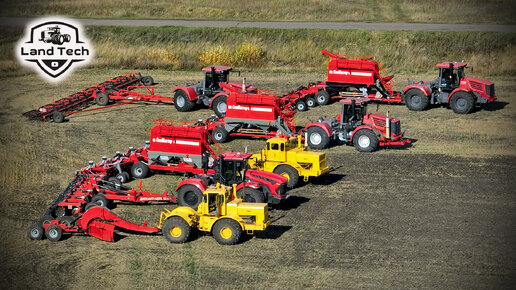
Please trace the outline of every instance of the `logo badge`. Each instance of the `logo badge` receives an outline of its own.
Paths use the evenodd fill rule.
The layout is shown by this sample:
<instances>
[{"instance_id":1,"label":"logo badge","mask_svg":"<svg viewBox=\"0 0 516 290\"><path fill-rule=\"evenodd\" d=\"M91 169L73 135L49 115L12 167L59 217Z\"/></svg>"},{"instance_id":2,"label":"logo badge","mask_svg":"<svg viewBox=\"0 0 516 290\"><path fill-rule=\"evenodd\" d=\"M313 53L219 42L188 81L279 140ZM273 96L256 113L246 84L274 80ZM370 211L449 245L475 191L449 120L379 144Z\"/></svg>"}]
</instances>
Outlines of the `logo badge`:
<instances>
[{"instance_id":1,"label":"logo badge","mask_svg":"<svg viewBox=\"0 0 516 290\"><path fill-rule=\"evenodd\" d=\"M93 49L89 46L89 41L85 36L81 25L71 19L59 18L41 18L32 22L27 25L24 37L19 41L15 52L18 59L22 64L33 68L45 78L52 82L58 82L65 78L77 67L87 65L93 56Z\"/></svg>"}]
</instances>

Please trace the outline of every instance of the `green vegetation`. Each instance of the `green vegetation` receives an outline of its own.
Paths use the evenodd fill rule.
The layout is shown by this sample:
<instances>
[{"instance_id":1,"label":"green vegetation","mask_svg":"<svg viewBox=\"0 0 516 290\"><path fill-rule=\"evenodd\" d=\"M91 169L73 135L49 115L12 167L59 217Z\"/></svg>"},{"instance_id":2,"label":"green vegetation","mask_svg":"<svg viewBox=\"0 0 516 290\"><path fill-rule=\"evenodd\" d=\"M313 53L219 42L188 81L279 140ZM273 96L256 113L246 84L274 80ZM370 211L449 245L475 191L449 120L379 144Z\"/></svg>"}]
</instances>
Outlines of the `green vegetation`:
<instances>
[{"instance_id":1,"label":"green vegetation","mask_svg":"<svg viewBox=\"0 0 516 290\"><path fill-rule=\"evenodd\" d=\"M360 0L350 1L328 0L281 0L275 1L265 0L247 1L244 5L238 0L214 0L210 1L194 0L164 1L138 0L88 1L79 0L58 1L10 1L4 4L0 16L33 16L57 14L79 17L107 18L151 18L172 19L261 20L290 21L355 21L400 22L453 23L515 23L513 15L516 11L516 7L511 0L490 1L476 0L440 0L428 1L406 0Z\"/></svg>"}]
</instances>

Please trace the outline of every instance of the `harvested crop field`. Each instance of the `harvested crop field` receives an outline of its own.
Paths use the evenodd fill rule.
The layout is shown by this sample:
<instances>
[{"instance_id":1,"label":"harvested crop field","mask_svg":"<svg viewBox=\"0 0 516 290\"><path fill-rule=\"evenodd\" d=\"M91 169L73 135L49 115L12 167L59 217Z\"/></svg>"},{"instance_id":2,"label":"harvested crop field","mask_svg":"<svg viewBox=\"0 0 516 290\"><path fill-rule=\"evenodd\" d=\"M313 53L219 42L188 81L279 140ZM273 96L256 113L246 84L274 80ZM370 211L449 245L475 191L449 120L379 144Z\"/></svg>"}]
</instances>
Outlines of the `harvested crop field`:
<instances>
[{"instance_id":1,"label":"harvested crop field","mask_svg":"<svg viewBox=\"0 0 516 290\"><path fill-rule=\"evenodd\" d=\"M235 246L220 246L212 237L201 235L185 245L170 244L158 235L140 235L120 233L117 243L107 243L91 237L69 236L59 243L29 240L26 235L27 228L42 215L47 207L72 179L76 170L86 166L88 160L99 161L102 155L109 156L130 146L141 147L149 137L149 130L157 118L191 121L210 116L211 111L206 109L181 114L171 105L130 105L71 116L68 122L59 124L28 121L20 113L117 75L121 71L103 70L82 70L59 86L50 85L31 74L0 79L4 91L0 111L0 156L4 162L0 170L0 185L3 189L0 209L1 285L5 288L85 288L294 288L513 288L516 273L515 246L516 131L515 78L507 76L482 76L495 82L498 102L470 115L458 115L443 107L421 112L408 111L404 106L372 105L368 109L400 117L406 137L414 139L412 146L404 149L386 149L371 154L359 153L351 146L338 146L326 150L332 173L291 190L291 199L287 204L270 212L274 224L266 231ZM323 74L246 72L247 81L260 88L274 89L280 94L306 82L325 79ZM172 86L195 82L202 76L197 72L170 72L157 70L144 72L154 77L158 94L170 96ZM112 210L131 222L157 224L160 210L174 205L123 205ZM175 188L180 176L155 175L143 181L143 190L159 192ZM297 122L303 124L320 116L337 115L339 103L298 113ZM232 140L221 146L227 150L243 151L245 144L252 151L260 150L264 140ZM434 74L409 76L413 79L433 79ZM396 80L405 80L407 76L397 75ZM128 184L137 187L138 180ZM402 89L401 81L395 89Z\"/></svg>"}]
</instances>

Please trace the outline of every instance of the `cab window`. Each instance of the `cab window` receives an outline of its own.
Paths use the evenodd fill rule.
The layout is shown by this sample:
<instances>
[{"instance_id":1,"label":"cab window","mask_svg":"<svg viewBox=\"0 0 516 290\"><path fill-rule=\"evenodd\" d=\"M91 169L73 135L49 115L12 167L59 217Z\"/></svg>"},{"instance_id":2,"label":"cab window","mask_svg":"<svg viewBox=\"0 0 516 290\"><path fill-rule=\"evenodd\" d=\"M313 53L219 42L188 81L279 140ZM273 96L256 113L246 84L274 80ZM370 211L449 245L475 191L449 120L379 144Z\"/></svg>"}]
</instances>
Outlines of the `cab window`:
<instances>
[{"instance_id":1,"label":"cab window","mask_svg":"<svg viewBox=\"0 0 516 290\"><path fill-rule=\"evenodd\" d=\"M285 147L283 142L282 144L281 142L280 151L285 151Z\"/></svg>"},{"instance_id":2,"label":"cab window","mask_svg":"<svg viewBox=\"0 0 516 290\"><path fill-rule=\"evenodd\" d=\"M274 142L271 146L271 149L274 150L278 150L279 149L279 145L275 143Z\"/></svg>"}]
</instances>

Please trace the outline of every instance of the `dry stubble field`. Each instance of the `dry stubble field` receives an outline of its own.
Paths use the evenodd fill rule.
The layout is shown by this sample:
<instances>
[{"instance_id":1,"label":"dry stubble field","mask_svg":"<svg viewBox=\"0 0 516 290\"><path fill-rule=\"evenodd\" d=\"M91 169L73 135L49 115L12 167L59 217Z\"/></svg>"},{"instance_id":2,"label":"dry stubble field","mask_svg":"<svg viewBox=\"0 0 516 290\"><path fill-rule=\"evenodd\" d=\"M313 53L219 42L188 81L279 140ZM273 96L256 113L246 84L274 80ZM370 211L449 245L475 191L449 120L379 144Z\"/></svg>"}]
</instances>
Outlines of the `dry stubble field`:
<instances>
[{"instance_id":1,"label":"dry stubble field","mask_svg":"<svg viewBox=\"0 0 516 290\"><path fill-rule=\"evenodd\" d=\"M287 205L271 212L275 224L265 232L236 246L220 246L210 236L201 236L185 245L168 244L161 236L122 234L117 243L107 243L91 237L73 236L56 244L48 241L30 241L26 236L27 227L39 218L50 203L66 186L73 177L74 171L86 165L88 160L100 160L101 156L143 145L156 118L192 121L209 116L211 111L204 109L185 114L168 105L131 105L72 116L69 122L61 124L34 122L21 117L23 112L120 73L106 70L82 70L58 86L48 85L34 75L2 78L0 156L4 162L0 169L0 185L3 189L0 206L1 285L19 288L85 288L113 287L118 288L298 288L503 288L513 286L516 267L513 250L516 238L514 233L516 176L515 77L485 77L496 82L499 103L464 117L442 107L422 112L410 112L403 106L378 105L378 111L400 117L406 137L417 139L413 146L403 150L388 149L370 154L359 153L351 146L334 147L327 150L329 165L335 168L335 172L291 191L292 198ZM324 75L263 73L245 73L248 80L260 88L274 89L279 93L311 81L324 79ZM193 82L201 77L199 72L150 71L157 82L157 94L169 95L172 86ZM157 223L160 209L174 205L118 205L115 212L131 221ZM160 192L174 187L180 177L156 175L143 181L144 190ZM298 125L322 115L337 115L339 104L332 105L298 113ZM221 146L228 150L242 150L246 144L253 152L264 146L261 140L235 140ZM399 75L397 89L401 89L407 76ZM410 78L433 79L433 73Z\"/></svg>"}]
</instances>

